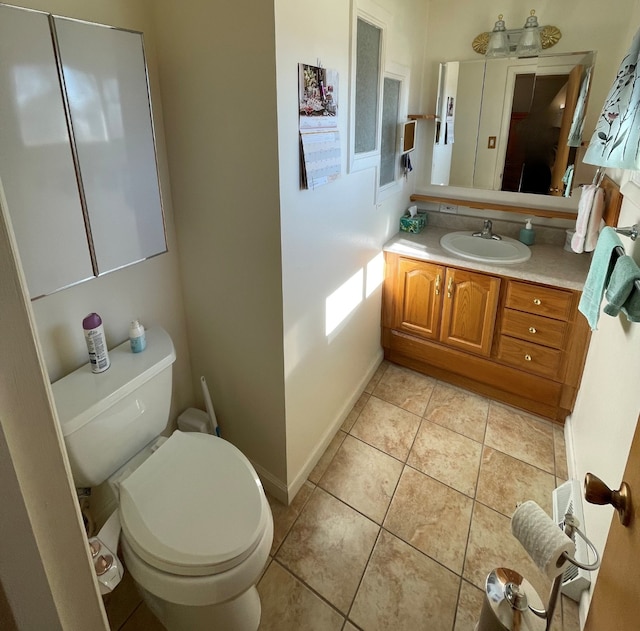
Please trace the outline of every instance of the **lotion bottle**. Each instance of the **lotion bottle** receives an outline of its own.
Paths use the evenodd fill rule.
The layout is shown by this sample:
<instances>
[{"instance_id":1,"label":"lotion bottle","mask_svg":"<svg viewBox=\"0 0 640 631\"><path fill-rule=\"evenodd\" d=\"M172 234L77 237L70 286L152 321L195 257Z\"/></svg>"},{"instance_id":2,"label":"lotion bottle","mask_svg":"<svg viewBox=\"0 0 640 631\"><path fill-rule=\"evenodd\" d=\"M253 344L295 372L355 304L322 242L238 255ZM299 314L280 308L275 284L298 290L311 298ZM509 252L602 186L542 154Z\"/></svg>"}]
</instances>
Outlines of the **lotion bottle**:
<instances>
[{"instance_id":1,"label":"lotion bottle","mask_svg":"<svg viewBox=\"0 0 640 631\"><path fill-rule=\"evenodd\" d=\"M137 319L131 322L129 331L129 335L131 350L134 353L142 352L146 347L146 338L144 326Z\"/></svg>"},{"instance_id":2,"label":"lotion bottle","mask_svg":"<svg viewBox=\"0 0 640 631\"><path fill-rule=\"evenodd\" d=\"M92 373L100 373L106 371L110 366L110 361L102 321L100 317L97 313L91 313L83 319L83 328L91 366Z\"/></svg>"},{"instance_id":3,"label":"lotion bottle","mask_svg":"<svg viewBox=\"0 0 640 631\"><path fill-rule=\"evenodd\" d=\"M527 245L533 245L535 240L535 232L532 226L532 219L528 218L526 221L525 227L520 230L519 237L519 241Z\"/></svg>"}]
</instances>

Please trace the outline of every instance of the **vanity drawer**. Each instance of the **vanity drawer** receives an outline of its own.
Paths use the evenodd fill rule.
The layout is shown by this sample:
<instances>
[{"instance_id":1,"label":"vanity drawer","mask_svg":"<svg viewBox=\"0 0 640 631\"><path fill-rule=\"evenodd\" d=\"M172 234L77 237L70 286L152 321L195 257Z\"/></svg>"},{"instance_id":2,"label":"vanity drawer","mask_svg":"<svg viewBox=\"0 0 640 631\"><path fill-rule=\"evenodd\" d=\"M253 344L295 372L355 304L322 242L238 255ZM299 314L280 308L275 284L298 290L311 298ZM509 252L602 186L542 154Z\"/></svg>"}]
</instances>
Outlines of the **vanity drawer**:
<instances>
[{"instance_id":1,"label":"vanity drawer","mask_svg":"<svg viewBox=\"0 0 640 631\"><path fill-rule=\"evenodd\" d=\"M573 303L573 292L536 285L531 285L515 281L508 281L505 307L513 309L565 321L569 319Z\"/></svg>"},{"instance_id":2,"label":"vanity drawer","mask_svg":"<svg viewBox=\"0 0 640 631\"><path fill-rule=\"evenodd\" d=\"M562 351L542 346L502 335L500 338L498 350L498 359L505 363L528 372L551 378L557 378L563 355Z\"/></svg>"},{"instance_id":3,"label":"vanity drawer","mask_svg":"<svg viewBox=\"0 0 640 631\"><path fill-rule=\"evenodd\" d=\"M505 309L503 313L501 333L506 335L554 348L563 349L568 329L568 323L566 322L511 309Z\"/></svg>"}]
</instances>

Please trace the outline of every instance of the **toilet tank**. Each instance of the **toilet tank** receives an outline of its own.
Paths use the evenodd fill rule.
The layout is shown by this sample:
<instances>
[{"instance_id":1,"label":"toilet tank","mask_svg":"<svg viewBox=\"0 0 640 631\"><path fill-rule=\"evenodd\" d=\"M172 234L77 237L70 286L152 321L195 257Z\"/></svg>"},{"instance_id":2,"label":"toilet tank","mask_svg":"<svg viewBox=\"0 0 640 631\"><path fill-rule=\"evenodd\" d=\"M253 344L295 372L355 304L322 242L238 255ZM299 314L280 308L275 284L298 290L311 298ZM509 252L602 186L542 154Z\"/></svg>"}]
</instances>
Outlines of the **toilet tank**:
<instances>
[{"instance_id":1,"label":"toilet tank","mask_svg":"<svg viewBox=\"0 0 640 631\"><path fill-rule=\"evenodd\" d=\"M107 371L98 374L92 373L89 363L52 384L55 403L71 466L76 487L91 487L99 485L121 466L153 440L165 429L169 416L172 387L172 365L175 360L175 352L171 338L162 328L156 327L146 331L147 349L140 353L132 353L128 341L109 351L111 366Z\"/></svg>"}]
</instances>

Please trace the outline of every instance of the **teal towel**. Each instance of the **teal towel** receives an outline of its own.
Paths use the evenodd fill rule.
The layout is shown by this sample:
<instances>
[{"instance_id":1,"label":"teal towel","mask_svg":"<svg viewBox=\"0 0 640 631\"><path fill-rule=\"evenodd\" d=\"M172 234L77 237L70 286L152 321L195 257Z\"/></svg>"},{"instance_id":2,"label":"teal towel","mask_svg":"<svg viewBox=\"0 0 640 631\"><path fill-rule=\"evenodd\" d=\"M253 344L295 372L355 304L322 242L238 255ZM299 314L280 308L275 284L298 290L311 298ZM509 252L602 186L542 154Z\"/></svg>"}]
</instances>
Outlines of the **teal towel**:
<instances>
[{"instance_id":1,"label":"teal towel","mask_svg":"<svg viewBox=\"0 0 640 631\"><path fill-rule=\"evenodd\" d=\"M604 307L604 313L613 316L617 316L621 310L631 322L638 322L640 318L640 293L635 285L635 281L640 279L640 269L633 259L627 255L618 257L606 290L605 296L608 303Z\"/></svg>"},{"instance_id":2,"label":"teal towel","mask_svg":"<svg viewBox=\"0 0 640 631\"><path fill-rule=\"evenodd\" d=\"M623 246L613 227L605 226L600 233L578 308L581 313L585 316L592 330L596 330L600 312L600 307L604 293L615 264L614 250L616 246Z\"/></svg>"}]
</instances>

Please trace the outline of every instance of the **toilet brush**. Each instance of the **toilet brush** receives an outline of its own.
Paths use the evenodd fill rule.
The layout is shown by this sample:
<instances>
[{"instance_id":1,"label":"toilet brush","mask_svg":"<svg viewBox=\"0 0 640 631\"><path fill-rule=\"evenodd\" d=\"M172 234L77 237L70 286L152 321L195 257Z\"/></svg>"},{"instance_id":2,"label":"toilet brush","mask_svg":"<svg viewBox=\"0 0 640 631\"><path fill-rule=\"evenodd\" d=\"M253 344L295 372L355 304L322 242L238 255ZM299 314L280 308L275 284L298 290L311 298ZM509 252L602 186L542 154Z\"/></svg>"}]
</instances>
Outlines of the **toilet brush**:
<instances>
[{"instance_id":1,"label":"toilet brush","mask_svg":"<svg viewBox=\"0 0 640 631\"><path fill-rule=\"evenodd\" d=\"M218 425L215 413L205 377L201 375L201 382L204 399L207 412L210 419L211 424L213 432L211 432L220 438L220 429Z\"/></svg>"}]
</instances>

